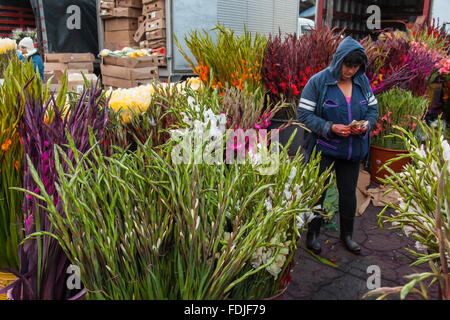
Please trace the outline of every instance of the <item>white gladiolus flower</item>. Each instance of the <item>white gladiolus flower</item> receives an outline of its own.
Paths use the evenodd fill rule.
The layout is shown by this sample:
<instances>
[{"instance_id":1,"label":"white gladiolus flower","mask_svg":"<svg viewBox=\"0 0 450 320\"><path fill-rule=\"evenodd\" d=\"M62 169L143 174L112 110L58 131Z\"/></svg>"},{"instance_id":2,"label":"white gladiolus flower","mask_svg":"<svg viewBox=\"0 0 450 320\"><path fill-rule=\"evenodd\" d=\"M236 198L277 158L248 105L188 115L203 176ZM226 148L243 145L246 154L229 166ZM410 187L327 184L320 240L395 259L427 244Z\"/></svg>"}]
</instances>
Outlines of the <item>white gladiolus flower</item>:
<instances>
[{"instance_id":1,"label":"white gladiolus flower","mask_svg":"<svg viewBox=\"0 0 450 320\"><path fill-rule=\"evenodd\" d=\"M290 190L285 189L283 193L285 199L288 201L292 199L292 192L288 191Z\"/></svg>"},{"instance_id":2,"label":"white gladiolus flower","mask_svg":"<svg viewBox=\"0 0 450 320\"><path fill-rule=\"evenodd\" d=\"M288 179L291 184L296 175L297 170L295 166L294 165L291 169Z\"/></svg>"},{"instance_id":3,"label":"white gladiolus flower","mask_svg":"<svg viewBox=\"0 0 450 320\"><path fill-rule=\"evenodd\" d=\"M294 188L294 190L296 193L296 197L297 199L301 198L301 197L303 194L301 190L299 185L297 183Z\"/></svg>"},{"instance_id":4,"label":"white gladiolus flower","mask_svg":"<svg viewBox=\"0 0 450 320\"><path fill-rule=\"evenodd\" d=\"M303 214L300 214L296 216L296 225L297 229L302 229L304 227L305 223L304 217Z\"/></svg>"},{"instance_id":5,"label":"white gladiolus flower","mask_svg":"<svg viewBox=\"0 0 450 320\"><path fill-rule=\"evenodd\" d=\"M423 252L427 252L427 248L428 250L427 246L423 245L421 242L417 241L416 240L415 245L416 249L419 251Z\"/></svg>"},{"instance_id":6,"label":"white gladiolus flower","mask_svg":"<svg viewBox=\"0 0 450 320\"><path fill-rule=\"evenodd\" d=\"M436 176L440 176L440 171L438 165L434 159L431 164L431 169L432 173Z\"/></svg>"},{"instance_id":7,"label":"white gladiolus flower","mask_svg":"<svg viewBox=\"0 0 450 320\"><path fill-rule=\"evenodd\" d=\"M414 152L420 157L422 158L426 158L426 153L422 144L419 148L415 148Z\"/></svg>"},{"instance_id":8,"label":"white gladiolus flower","mask_svg":"<svg viewBox=\"0 0 450 320\"><path fill-rule=\"evenodd\" d=\"M407 225L404 225L403 230L404 228L404 232L408 238L410 234L415 232L415 228L412 227Z\"/></svg>"},{"instance_id":9,"label":"white gladiolus flower","mask_svg":"<svg viewBox=\"0 0 450 320\"><path fill-rule=\"evenodd\" d=\"M449 161L450 163L450 146L447 140L443 140L443 138L441 135L442 142L441 140L441 144L443 151L443 157L444 161Z\"/></svg>"},{"instance_id":10,"label":"white gladiolus flower","mask_svg":"<svg viewBox=\"0 0 450 320\"><path fill-rule=\"evenodd\" d=\"M266 198L264 202L265 206L267 210L267 211L271 211L273 209L272 204L272 202L270 198Z\"/></svg>"}]
</instances>

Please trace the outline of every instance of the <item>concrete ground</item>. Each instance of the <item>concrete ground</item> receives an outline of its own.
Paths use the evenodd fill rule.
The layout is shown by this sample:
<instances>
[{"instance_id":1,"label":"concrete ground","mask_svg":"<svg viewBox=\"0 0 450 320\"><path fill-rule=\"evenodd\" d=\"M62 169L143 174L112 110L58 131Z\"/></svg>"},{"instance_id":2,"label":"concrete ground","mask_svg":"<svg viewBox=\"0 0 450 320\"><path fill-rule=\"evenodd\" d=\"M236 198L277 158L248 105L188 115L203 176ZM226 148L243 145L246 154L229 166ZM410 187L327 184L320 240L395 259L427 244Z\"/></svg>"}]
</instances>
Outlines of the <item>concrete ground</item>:
<instances>
[{"instance_id":1,"label":"concrete ground","mask_svg":"<svg viewBox=\"0 0 450 320\"><path fill-rule=\"evenodd\" d=\"M339 238L339 232L331 228L331 224L322 227L320 238L322 249L320 256L328 260L333 259L339 267L335 268L321 262L304 250L306 231L303 235L303 240L295 255L296 264L291 274L292 279L284 296L284 300L360 300L367 291L367 280L373 273L368 273L367 268L372 265L379 265L381 273L381 287L393 287L405 284L409 281L403 276L414 273L429 271L427 263L413 268L409 266L416 259L403 248L414 248L415 240L404 235L401 230L387 230L387 223L384 230L379 228L377 215L383 208L370 205L362 216L355 218L355 227L353 239L361 246L361 255L355 255L347 251ZM435 283L429 292L432 299L438 299L438 287ZM400 300L399 294L394 294L385 299L390 300ZM405 299L412 300L421 299L416 295L410 295ZM377 298L373 296L364 299L371 300ZM338 227L338 221L334 221Z\"/></svg>"}]
</instances>

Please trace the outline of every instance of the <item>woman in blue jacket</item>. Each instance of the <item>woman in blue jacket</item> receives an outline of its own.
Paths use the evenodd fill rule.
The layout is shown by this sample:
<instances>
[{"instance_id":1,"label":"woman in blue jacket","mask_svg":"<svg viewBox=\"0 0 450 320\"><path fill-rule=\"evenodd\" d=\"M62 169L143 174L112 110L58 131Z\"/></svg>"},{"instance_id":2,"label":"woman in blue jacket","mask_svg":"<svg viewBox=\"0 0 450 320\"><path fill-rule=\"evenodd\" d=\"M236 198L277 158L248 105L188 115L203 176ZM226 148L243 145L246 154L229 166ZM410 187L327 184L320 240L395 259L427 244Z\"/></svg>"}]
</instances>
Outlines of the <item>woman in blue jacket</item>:
<instances>
[{"instance_id":1,"label":"woman in blue jacket","mask_svg":"<svg viewBox=\"0 0 450 320\"><path fill-rule=\"evenodd\" d=\"M340 237L349 251L356 254L360 253L360 246L352 240L354 220L356 209L356 189L359 173L361 160L367 157L370 143L370 130L375 126L378 116L378 105L365 72L367 63L367 57L362 46L354 39L347 37L340 43L329 67L313 76L306 85L302 93L298 108L299 121L305 124L312 133L305 133L304 152L308 161L314 148L321 153L320 171L322 172L332 164L336 174L339 199ZM323 216L318 215L309 223L306 242L307 247L316 253L320 253L321 247L318 239ZM353 121L367 120L366 125L358 129L348 125ZM319 203L322 207L325 193Z\"/></svg>"},{"instance_id":2,"label":"woman in blue jacket","mask_svg":"<svg viewBox=\"0 0 450 320\"><path fill-rule=\"evenodd\" d=\"M42 59L39 54L37 50L34 47L33 40L29 37L25 37L20 41L18 46L20 51L21 51L22 55L18 55L20 60L25 61L25 59L32 60L35 71L37 71L42 79L44 78L44 65Z\"/></svg>"}]
</instances>

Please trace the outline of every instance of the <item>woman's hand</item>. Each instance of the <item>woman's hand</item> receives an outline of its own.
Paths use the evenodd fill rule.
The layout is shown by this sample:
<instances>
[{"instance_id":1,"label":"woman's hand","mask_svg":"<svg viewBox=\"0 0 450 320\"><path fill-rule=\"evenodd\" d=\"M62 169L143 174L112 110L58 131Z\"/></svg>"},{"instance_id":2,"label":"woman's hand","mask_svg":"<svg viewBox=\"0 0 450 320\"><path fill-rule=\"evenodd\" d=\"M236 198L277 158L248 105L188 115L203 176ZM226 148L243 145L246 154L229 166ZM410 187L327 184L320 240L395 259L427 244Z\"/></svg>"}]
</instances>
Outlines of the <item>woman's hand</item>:
<instances>
[{"instance_id":1,"label":"woman's hand","mask_svg":"<svg viewBox=\"0 0 450 320\"><path fill-rule=\"evenodd\" d=\"M351 133L351 128L345 125L341 124L333 124L331 128L332 132L333 132L339 136L346 137L348 137Z\"/></svg>"},{"instance_id":2,"label":"woman's hand","mask_svg":"<svg viewBox=\"0 0 450 320\"><path fill-rule=\"evenodd\" d=\"M350 128L351 130L351 134L354 135L360 135L364 134L367 130L367 129L366 125L365 127L359 128L352 127Z\"/></svg>"}]
</instances>

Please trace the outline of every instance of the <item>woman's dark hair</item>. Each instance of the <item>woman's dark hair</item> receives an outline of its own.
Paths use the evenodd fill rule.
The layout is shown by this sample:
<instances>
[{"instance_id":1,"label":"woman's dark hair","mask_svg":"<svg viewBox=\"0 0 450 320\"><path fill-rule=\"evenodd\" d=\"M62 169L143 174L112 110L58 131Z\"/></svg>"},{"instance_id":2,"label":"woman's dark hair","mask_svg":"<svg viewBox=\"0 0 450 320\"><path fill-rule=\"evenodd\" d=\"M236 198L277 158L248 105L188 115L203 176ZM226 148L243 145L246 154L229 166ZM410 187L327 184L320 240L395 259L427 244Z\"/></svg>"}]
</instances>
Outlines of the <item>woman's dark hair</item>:
<instances>
[{"instance_id":1,"label":"woman's dark hair","mask_svg":"<svg viewBox=\"0 0 450 320\"><path fill-rule=\"evenodd\" d=\"M343 64L350 67L355 66L359 66L367 62L367 58L365 54L362 51L358 50L354 50L349 53L344 57Z\"/></svg>"}]
</instances>

